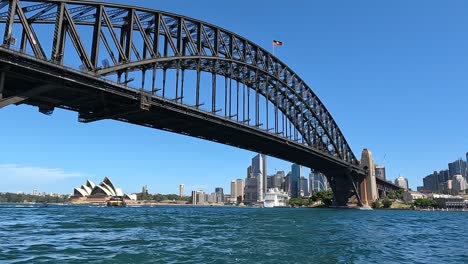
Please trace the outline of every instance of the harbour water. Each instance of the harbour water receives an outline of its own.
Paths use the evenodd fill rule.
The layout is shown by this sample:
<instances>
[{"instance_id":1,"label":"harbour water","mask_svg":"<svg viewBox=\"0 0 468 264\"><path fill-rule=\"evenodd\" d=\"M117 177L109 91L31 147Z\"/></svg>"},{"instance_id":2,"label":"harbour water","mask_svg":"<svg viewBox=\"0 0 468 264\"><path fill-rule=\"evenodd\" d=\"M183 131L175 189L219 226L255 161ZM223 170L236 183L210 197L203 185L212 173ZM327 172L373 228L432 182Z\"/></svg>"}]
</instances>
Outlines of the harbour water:
<instances>
[{"instance_id":1,"label":"harbour water","mask_svg":"<svg viewBox=\"0 0 468 264\"><path fill-rule=\"evenodd\" d=\"M210 207L169 206L165 207L114 208L79 206L51 206L44 208L28 205L0 204L0 263L468 263L468 212L387 211L383 210L370 211L327 209L315 209Z\"/></svg>"}]
</instances>

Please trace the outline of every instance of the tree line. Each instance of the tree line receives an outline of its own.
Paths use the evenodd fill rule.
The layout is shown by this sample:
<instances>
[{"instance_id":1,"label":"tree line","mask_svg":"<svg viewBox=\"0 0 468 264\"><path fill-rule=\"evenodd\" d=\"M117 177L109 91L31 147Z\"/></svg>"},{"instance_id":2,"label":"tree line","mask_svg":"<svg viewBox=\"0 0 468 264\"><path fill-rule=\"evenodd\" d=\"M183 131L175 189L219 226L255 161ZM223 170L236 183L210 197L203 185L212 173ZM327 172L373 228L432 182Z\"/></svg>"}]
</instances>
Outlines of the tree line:
<instances>
[{"instance_id":1,"label":"tree line","mask_svg":"<svg viewBox=\"0 0 468 264\"><path fill-rule=\"evenodd\" d=\"M69 202L69 197L67 196L58 196L44 195L46 196L40 195L25 194L19 193L0 193L0 203L65 203Z\"/></svg>"}]
</instances>

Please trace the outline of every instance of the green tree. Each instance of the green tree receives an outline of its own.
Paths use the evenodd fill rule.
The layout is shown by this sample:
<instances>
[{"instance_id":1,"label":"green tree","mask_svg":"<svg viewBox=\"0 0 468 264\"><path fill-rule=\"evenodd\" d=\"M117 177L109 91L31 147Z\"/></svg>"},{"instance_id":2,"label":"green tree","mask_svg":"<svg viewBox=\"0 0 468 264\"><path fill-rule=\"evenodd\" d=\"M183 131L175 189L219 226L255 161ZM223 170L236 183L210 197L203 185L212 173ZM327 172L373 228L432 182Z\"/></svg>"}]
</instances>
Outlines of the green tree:
<instances>
[{"instance_id":1,"label":"green tree","mask_svg":"<svg viewBox=\"0 0 468 264\"><path fill-rule=\"evenodd\" d=\"M372 202L371 206L373 207L371 208L378 209L382 207L382 203L379 201L375 201L373 202Z\"/></svg>"},{"instance_id":2,"label":"green tree","mask_svg":"<svg viewBox=\"0 0 468 264\"><path fill-rule=\"evenodd\" d=\"M300 207L304 204L303 203L302 199L298 198L293 198L289 200L289 204L293 207Z\"/></svg>"},{"instance_id":3,"label":"green tree","mask_svg":"<svg viewBox=\"0 0 468 264\"><path fill-rule=\"evenodd\" d=\"M390 208L392 204L392 200L391 202L390 199L386 197L382 200L382 206L385 208Z\"/></svg>"},{"instance_id":4,"label":"green tree","mask_svg":"<svg viewBox=\"0 0 468 264\"><path fill-rule=\"evenodd\" d=\"M426 198L417 198L419 199L415 199L413 203L414 205L415 206L420 208L437 207L438 207L438 204L434 200Z\"/></svg>"},{"instance_id":5,"label":"green tree","mask_svg":"<svg viewBox=\"0 0 468 264\"><path fill-rule=\"evenodd\" d=\"M325 190L327 191L322 191L314 193L309 200L312 202L315 202L320 201L327 206L328 206L332 205L334 197L333 192L330 190Z\"/></svg>"}]
</instances>

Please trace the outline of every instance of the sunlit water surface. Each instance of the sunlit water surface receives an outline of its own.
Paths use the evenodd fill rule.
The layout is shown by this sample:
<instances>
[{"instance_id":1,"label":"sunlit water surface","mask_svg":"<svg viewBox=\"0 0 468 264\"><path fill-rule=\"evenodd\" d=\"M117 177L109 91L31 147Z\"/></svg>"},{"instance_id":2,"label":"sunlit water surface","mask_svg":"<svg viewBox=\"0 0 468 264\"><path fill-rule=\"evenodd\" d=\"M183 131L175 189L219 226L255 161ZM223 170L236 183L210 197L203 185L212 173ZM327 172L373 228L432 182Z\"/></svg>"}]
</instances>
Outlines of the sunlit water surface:
<instances>
[{"instance_id":1,"label":"sunlit water surface","mask_svg":"<svg viewBox=\"0 0 468 264\"><path fill-rule=\"evenodd\" d=\"M75 206L52 206L41 208L36 206L0 204L0 263L218 263L468 263L468 213L458 212L390 211L370 211L323 209L266 209L223 207L191 207L187 206L161 207L118 208Z\"/></svg>"}]
</instances>

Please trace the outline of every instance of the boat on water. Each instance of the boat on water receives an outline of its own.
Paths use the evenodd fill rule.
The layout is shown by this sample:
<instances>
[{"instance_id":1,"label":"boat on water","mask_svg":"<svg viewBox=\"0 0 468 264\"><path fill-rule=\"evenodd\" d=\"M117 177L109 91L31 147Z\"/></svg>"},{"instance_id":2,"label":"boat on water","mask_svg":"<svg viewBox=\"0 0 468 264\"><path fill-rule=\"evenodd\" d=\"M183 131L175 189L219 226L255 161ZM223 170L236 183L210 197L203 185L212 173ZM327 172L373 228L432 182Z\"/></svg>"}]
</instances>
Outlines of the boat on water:
<instances>
[{"instance_id":1,"label":"boat on water","mask_svg":"<svg viewBox=\"0 0 468 264\"><path fill-rule=\"evenodd\" d=\"M265 193L264 207L266 208L281 207L288 207L288 206L287 202L289 198L287 193L281 191L277 188L273 188L268 190L269 191Z\"/></svg>"},{"instance_id":2,"label":"boat on water","mask_svg":"<svg viewBox=\"0 0 468 264\"><path fill-rule=\"evenodd\" d=\"M120 197L112 197L111 199L107 201L107 206L114 207L125 207L126 205L125 201Z\"/></svg>"}]
</instances>

